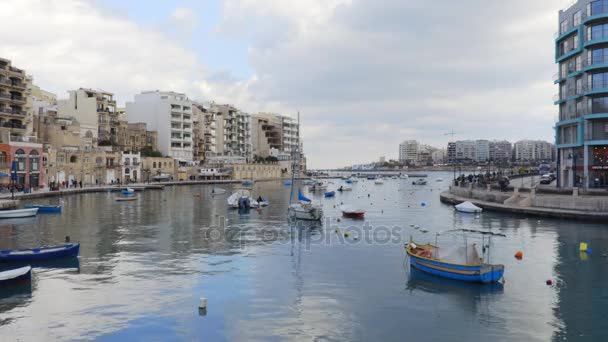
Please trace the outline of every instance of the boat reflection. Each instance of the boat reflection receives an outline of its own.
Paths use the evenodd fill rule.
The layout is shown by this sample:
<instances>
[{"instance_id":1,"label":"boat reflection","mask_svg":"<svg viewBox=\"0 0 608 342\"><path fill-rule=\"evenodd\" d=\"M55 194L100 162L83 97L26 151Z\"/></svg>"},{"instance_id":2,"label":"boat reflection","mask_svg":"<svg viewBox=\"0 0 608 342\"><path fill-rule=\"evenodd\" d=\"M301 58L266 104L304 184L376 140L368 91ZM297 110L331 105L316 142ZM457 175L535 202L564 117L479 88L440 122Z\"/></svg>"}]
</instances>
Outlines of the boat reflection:
<instances>
[{"instance_id":1,"label":"boat reflection","mask_svg":"<svg viewBox=\"0 0 608 342\"><path fill-rule=\"evenodd\" d=\"M63 257L47 260L34 260L26 261L10 262L0 263L0 270L5 270L18 268L30 265L34 269L38 268L47 269L73 269L80 270L80 262L78 257Z\"/></svg>"},{"instance_id":2,"label":"boat reflection","mask_svg":"<svg viewBox=\"0 0 608 342\"><path fill-rule=\"evenodd\" d=\"M411 291L418 290L428 293L439 294L453 294L458 296L474 298L484 295L493 295L502 294L504 291L504 285L499 282L486 284L476 283L470 283L444 278L434 276L418 270L414 268L410 268L409 278L406 289Z\"/></svg>"}]
</instances>

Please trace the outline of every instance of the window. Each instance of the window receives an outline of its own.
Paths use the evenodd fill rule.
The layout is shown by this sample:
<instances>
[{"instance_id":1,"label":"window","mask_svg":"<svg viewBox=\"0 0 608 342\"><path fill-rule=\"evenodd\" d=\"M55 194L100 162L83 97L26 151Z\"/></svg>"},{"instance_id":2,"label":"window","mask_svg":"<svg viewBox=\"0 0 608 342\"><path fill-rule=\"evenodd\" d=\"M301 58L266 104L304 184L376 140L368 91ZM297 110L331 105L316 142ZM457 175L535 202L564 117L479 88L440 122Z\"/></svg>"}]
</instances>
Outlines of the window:
<instances>
[{"instance_id":1,"label":"window","mask_svg":"<svg viewBox=\"0 0 608 342\"><path fill-rule=\"evenodd\" d=\"M587 9L590 16L592 16L608 12L608 1L604 0L599 0L593 2L589 4Z\"/></svg>"},{"instance_id":2,"label":"window","mask_svg":"<svg viewBox=\"0 0 608 342\"><path fill-rule=\"evenodd\" d=\"M580 55L576 57L575 62L575 70L577 71L581 71L582 69L582 56Z\"/></svg>"},{"instance_id":3,"label":"window","mask_svg":"<svg viewBox=\"0 0 608 342\"><path fill-rule=\"evenodd\" d=\"M15 153L15 158L17 162L17 171L25 171L26 169L26 156L25 152L21 149L18 149Z\"/></svg>"},{"instance_id":4,"label":"window","mask_svg":"<svg viewBox=\"0 0 608 342\"><path fill-rule=\"evenodd\" d=\"M125 158L124 160L124 164L127 165L129 165L130 161L130 158Z\"/></svg>"},{"instance_id":5,"label":"window","mask_svg":"<svg viewBox=\"0 0 608 342\"><path fill-rule=\"evenodd\" d=\"M30 171L34 171L35 172L39 171L40 164L39 159L39 153L36 151L38 150L32 150L30 153L29 157L30 167Z\"/></svg>"},{"instance_id":6,"label":"window","mask_svg":"<svg viewBox=\"0 0 608 342\"><path fill-rule=\"evenodd\" d=\"M573 45L572 49L577 49L579 46L579 39L578 35L575 35L573 38Z\"/></svg>"},{"instance_id":7,"label":"window","mask_svg":"<svg viewBox=\"0 0 608 342\"><path fill-rule=\"evenodd\" d=\"M608 97L598 97L600 98L595 98L591 99L592 103L592 105L591 110L592 114L603 113L608 113Z\"/></svg>"},{"instance_id":8,"label":"window","mask_svg":"<svg viewBox=\"0 0 608 342\"><path fill-rule=\"evenodd\" d=\"M582 13L579 9L573 16L573 26L576 26L581 25L582 21Z\"/></svg>"},{"instance_id":9,"label":"window","mask_svg":"<svg viewBox=\"0 0 608 342\"><path fill-rule=\"evenodd\" d=\"M579 77L576 81L576 94L578 95L583 93L582 79L580 78Z\"/></svg>"},{"instance_id":10,"label":"window","mask_svg":"<svg viewBox=\"0 0 608 342\"><path fill-rule=\"evenodd\" d=\"M608 88L608 73L597 73L589 76L592 78L591 88L594 89Z\"/></svg>"},{"instance_id":11,"label":"window","mask_svg":"<svg viewBox=\"0 0 608 342\"><path fill-rule=\"evenodd\" d=\"M606 63L608 60L608 48L598 48L600 49L596 49L591 52L592 56L592 64L599 64Z\"/></svg>"},{"instance_id":12,"label":"window","mask_svg":"<svg viewBox=\"0 0 608 342\"><path fill-rule=\"evenodd\" d=\"M583 115L583 104L582 100L580 100L576 102L576 116L579 117Z\"/></svg>"},{"instance_id":13,"label":"window","mask_svg":"<svg viewBox=\"0 0 608 342\"><path fill-rule=\"evenodd\" d=\"M568 21L567 19L563 21L560 24L560 34L562 34L566 32L568 28Z\"/></svg>"},{"instance_id":14,"label":"window","mask_svg":"<svg viewBox=\"0 0 608 342\"><path fill-rule=\"evenodd\" d=\"M76 163L77 161L77 156L71 156L70 159L70 163Z\"/></svg>"},{"instance_id":15,"label":"window","mask_svg":"<svg viewBox=\"0 0 608 342\"><path fill-rule=\"evenodd\" d=\"M561 66L561 71L560 78L565 78L567 75L567 65L566 63L562 63Z\"/></svg>"},{"instance_id":16,"label":"window","mask_svg":"<svg viewBox=\"0 0 608 342\"><path fill-rule=\"evenodd\" d=\"M4 164L7 163L8 163L8 156L6 152L0 152L0 163Z\"/></svg>"},{"instance_id":17,"label":"window","mask_svg":"<svg viewBox=\"0 0 608 342\"><path fill-rule=\"evenodd\" d=\"M153 168L156 168L156 162L153 162Z\"/></svg>"}]
</instances>

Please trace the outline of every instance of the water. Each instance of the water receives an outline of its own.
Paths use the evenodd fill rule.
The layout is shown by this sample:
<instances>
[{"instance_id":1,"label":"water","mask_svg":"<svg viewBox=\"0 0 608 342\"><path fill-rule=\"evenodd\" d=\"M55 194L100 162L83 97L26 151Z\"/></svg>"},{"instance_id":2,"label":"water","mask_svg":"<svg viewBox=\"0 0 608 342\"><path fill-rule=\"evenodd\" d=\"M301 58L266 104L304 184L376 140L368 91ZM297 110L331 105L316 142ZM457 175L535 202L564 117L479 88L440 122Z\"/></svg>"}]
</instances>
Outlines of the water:
<instances>
[{"instance_id":1,"label":"water","mask_svg":"<svg viewBox=\"0 0 608 342\"><path fill-rule=\"evenodd\" d=\"M40 215L36 218L0 221L0 249L20 248L61 243L66 235L82 243L79 260L63 260L34 269L31 285L0 289L0 340L180 340L263 340L400 341L422 336L428 341L462 341L468 339L502 341L602 341L608 332L605 322L608 311L608 257L608 230L601 224L531 218L487 212L478 217L455 213L452 208L439 202L439 190L448 187L449 173L430 173L429 186L412 186L412 180L387 180L384 185L374 185L371 180L353 184L354 191L336 195L335 199L322 199L328 221L291 228L284 219L290 190L280 182L257 183L254 192L270 199L271 207L244 215L226 208L226 195L210 197L211 186L178 187L145 191L137 202L115 202L111 193L64 196L65 206L62 215ZM506 264L505 285L479 286L446 281L409 271L403 247L410 237L422 242L434 242L434 232L463 227L503 232L507 237L493 240L492 262ZM367 209L366 221L337 220L340 201ZM589 242L594 253L582 256L578 250L579 241ZM207 315L198 314L199 297L208 297ZM519 262L512 257L517 250L523 250L524 258ZM430 231L425 234L411 227L412 223ZM552 279L556 286L546 286L545 280ZM56 197L41 202L57 203ZM367 230L372 236L359 235Z\"/></svg>"}]
</instances>

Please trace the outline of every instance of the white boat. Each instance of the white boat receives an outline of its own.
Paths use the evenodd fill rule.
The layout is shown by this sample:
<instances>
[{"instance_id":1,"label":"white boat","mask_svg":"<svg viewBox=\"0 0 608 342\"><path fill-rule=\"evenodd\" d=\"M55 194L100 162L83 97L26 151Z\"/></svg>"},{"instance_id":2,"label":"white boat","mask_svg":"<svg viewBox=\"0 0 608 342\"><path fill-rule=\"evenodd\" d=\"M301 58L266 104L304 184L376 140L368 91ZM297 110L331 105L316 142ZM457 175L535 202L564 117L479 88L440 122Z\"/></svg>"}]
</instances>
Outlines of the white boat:
<instances>
[{"instance_id":1,"label":"white boat","mask_svg":"<svg viewBox=\"0 0 608 342\"><path fill-rule=\"evenodd\" d=\"M227 198L227 202L228 206L235 209L239 209L240 206L249 207L257 207L258 205L257 201L256 201L251 198L251 194L249 190L245 189L239 189Z\"/></svg>"},{"instance_id":2,"label":"white boat","mask_svg":"<svg viewBox=\"0 0 608 342\"><path fill-rule=\"evenodd\" d=\"M410 177L406 174L400 174L399 178L402 179L407 179Z\"/></svg>"},{"instance_id":3,"label":"white boat","mask_svg":"<svg viewBox=\"0 0 608 342\"><path fill-rule=\"evenodd\" d=\"M436 182L443 182L443 179L442 178L438 178L437 177Z\"/></svg>"},{"instance_id":4,"label":"white boat","mask_svg":"<svg viewBox=\"0 0 608 342\"><path fill-rule=\"evenodd\" d=\"M213 187L211 194L214 195L222 194L226 193L226 190L221 188L215 187L214 189Z\"/></svg>"},{"instance_id":5,"label":"white boat","mask_svg":"<svg viewBox=\"0 0 608 342\"><path fill-rule=\"evenodd\" d=\"M398 177L396 176L392 176L391 179L398 179Z\"/></svg>"},{"instance_id":6,"label":"white boat","mask_svg":"<svg viewBox=\"0 0 608 342\"><path fill-rule=\"evenodd\" d=\"M115 200L118 201L134 201L138 199L140 197L138 196L127 196L123 197L116 197Z\"/></svg>"},{"instance_id":7,"label":"white boat","mask_svg":"<svg viewBox=\"0 0 608 342\"><path fill-rule=\"evenodd\" d=\"M28 208L26 209L4 210L0 210L0 219L3 218L21 218L35 216L37 213L39 208Z\"/></svg>"},{"instance_id":8,"label":"white boat","mask_svg":"<svg viewBox=\"0 0 608 342\"><path fill-rule=\"evenodd\" d=\"M328 186L328 185L321 182L319 182L309 187L310 192L323 191L327 190Z\"/></svg>"},{"instance_id":9,"label":"white boat","mask_svg":"<svg viewBox=\"0 0 608 342\"><path fill-rule=\"evenodd\" d=\"M341 192L344 191L352 191L352 186L351 186L347 184L343 185L342 185L336 190Z\"/></svg>"},{"instance_id":10,"label":"white boat","mask_svg":"<svg viewBox=\"0 0 608 342\"><path fill-rule=\"evenodd\" d=\"M455 206L455 209L460 212L469 213L481 213L483 209L479 207L468 201L459 204Z\"/></svg>"},{"instance_id":11,"label":"white boat","mask_svg":"<svg viewBox=\"0 0 608 342\"><path fill-rule=\"evenodd\" d=\"M261 197L261 202L258 197L258 200L256 200L250 201L250 207L254 208L265 207L269 206L270 204L270 202L266 199L262 198Z\"/></svg>"},{"instance_id":12,"label":"white boat","mask_svg":"<svg viewBox=\"0 0 608 342\"><path fill-rule=\"evenodd\" d=\"M317 180L313 179L308 179L303 182L304 185L313 185L317 183Z\"/></svg>"},{"instance_id":13,"label":"white boat","mask_svg":"<svg viewBox=\"0 0 608 342\"><path fill-rule=\"evenodd\" d=\"M19 268L0 272L0 282L15 280L19 279L20 278L29 278L31 275L31 266L26 266Z\"/></svg>"},{"instance_id":14,"label":"white boat","mask_svg":"<svg viewBox=\"0 0 608 342\"><path fill-rule=\"evenodd\" d=\"M315 204L302 202L303 203L297 203L290 205L288 211L288 215L291 219L304 220L318 221L322 219L323 215L323 210L321 206Z\"/></svg>"},{"instance_id":15,"label":"white boat","mask_svg":"<svg viewBox=\"0 0 608 342\"><path fill-rule=\"evenodd\" d=\"M385 184L384 183L384 182L382 178L377 178L374 182L374 184L379 185Z\"/></svg>"},{"instance_id":16,"label":"white boat","mask_svg":"<svg viewBox=\"0 0 608 342\"><path fill-rule=\"evenodd\" d=\"M351 177L350 180L352 183L356 183L358 182L358 178L354 177Z\"/></svg>"},{"instance_id":17,"label":"white boat","mask_svg":"<svg viewBox=\"0 0 608 342\"><path fill-rule=\"evenodd\" d=\"M425 185L427 184L427 180L421 178L417 180L412 183L414 185Z\"/></svg>"}]
</instances>

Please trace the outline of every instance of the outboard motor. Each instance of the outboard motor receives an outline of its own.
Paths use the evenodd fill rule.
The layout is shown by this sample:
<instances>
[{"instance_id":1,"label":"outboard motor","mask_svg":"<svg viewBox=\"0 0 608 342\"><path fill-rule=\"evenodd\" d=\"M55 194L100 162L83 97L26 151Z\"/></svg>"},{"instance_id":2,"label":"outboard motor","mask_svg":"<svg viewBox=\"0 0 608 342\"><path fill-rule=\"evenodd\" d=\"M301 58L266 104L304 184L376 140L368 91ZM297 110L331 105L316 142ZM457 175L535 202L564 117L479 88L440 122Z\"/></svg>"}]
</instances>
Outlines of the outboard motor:
<instances>
[{"instance_id":1,"label":"outboard motor","mask_svg":"<svg viewBox=\"0 0 608 342\"><path fill-rule=\"evenodd\" d=\"M250 209L250 202L249 198L243 197L241 197L238 203L239 209L246 209L244 210Z\"/></svg>"}]
</instances>

